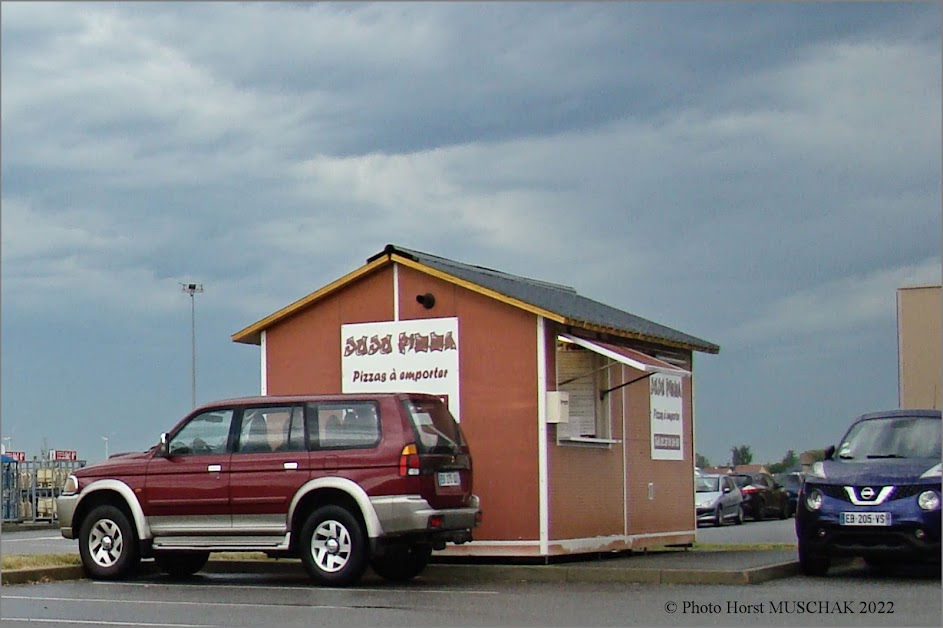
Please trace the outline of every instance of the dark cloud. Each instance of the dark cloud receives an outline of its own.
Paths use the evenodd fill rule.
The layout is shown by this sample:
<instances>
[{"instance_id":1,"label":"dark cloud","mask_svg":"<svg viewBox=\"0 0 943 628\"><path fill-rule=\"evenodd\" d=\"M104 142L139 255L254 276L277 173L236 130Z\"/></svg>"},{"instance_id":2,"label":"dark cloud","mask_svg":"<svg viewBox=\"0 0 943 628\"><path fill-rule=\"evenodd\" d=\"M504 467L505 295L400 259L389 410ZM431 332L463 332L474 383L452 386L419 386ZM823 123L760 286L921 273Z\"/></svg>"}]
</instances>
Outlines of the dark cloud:
<instances>
[{"instance_id":1,"label":"dark cloud","mask_svg":"<svg viewBox=\"0 0 943 628\"><path fill-rule=\"evenodd\" d=\"M83 410L57 433L97 452L109 417L142 400L162 425L115 437L113 450L141 446L189 405L189 303L178 283L199 280L207 289L198 299L203 399L253 392L258 388L258 351L229 342L229 335L354 269L388 242L575 287L583 294L718 343L720 356L698 356L698 447L716 461L741 441L762 458L781 458L778 443L790 441L796 449L818 446L858 411L896 404L893 291L901 285L940 280L941 7L935 3L684 3L87 3L2 5L3 363L3 416L25 441L30 407L61 389ZM98 393L109 384L123 391L105 413ZM38 418L31 446L52 428L55 417ZM771 423L782 426L782 438L767 439Z\"/></svg>"}]
</instances>

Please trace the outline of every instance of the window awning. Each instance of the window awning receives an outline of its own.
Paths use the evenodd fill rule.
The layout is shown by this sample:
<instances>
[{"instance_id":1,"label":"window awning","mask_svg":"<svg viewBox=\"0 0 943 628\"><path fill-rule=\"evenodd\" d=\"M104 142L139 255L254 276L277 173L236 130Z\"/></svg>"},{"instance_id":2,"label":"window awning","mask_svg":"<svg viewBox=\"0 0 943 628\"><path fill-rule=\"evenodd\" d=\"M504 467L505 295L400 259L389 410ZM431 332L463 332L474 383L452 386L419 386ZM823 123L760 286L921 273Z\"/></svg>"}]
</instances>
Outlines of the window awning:
<instances>
[{"instance_id":1,"label":"window awning","mask_svg":"<svg viewBox=\"0 0 943 628\"><path fill-rule=\"evenodd\" d=\"M598 354L643 372L671 374L681 376L690 376L691 372L633 349L596 341L592 342L582 338L561 333L558 338L564 341L573 343Z\"/></svg>"}]
</instances>

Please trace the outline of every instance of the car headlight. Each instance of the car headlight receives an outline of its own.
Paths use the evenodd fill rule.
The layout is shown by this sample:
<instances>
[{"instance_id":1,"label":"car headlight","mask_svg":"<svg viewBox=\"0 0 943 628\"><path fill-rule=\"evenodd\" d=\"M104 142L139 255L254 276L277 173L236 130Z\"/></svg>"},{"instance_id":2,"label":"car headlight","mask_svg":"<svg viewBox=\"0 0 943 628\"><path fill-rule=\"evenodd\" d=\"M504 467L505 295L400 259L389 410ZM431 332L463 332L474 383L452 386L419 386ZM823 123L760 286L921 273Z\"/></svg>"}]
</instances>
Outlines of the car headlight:
<instances>
[{"instance_id":1,"label":"car headlight","mask_svg":"<svg viewBox=\"0 0 943 628\"><path fill-rule=\"evenodd\" d=\"M67 479L63 488L63 494L68 495L74 494L78 492L79 488L79 481L77 477L70 474Z\"/></svg>"},{"instance_id":2,"label":"car headlight","mask_svg":"<svg viewBox=\"0 0 943 628\"><path fill-rule=\"evenodd\" d=\"M822 492L817 489L813 489L806 495L805 500L806 508L810 511L818 511L822 506L824 499Z\"/></svg>"},{"instance_id":3,"label":"car headlight","mask_svg":"<svg viewBox=\"0 0 943 628\"><path fill-rule=\"evenodd\" d=\"M940 478L943 473L940 469L943 469L943 463L938 463L929 469L920 476L922 478Z\"/></svg>"},{"instance_id":4,"label":"car headlight","mask_svg":"<svg viewBox=\"0 0 943 628\"><path fill-rule=\"evenodd\" d=\"M713 504L713 500L703 500L697 504L697 507L702 508L708 508L712 506Z\"/></svg>"},{"instance_id":5,"label":"car headlight","mask_svg":"<svg viewBox=\"0 0 943 628\"><path fill-rule=\"evenodd\" d=\"M940 506L940 496L934 491L928 490L921 493L918 497L918 504L921 509L928 511L937 510Z\"/></svg>"}]
</instances>

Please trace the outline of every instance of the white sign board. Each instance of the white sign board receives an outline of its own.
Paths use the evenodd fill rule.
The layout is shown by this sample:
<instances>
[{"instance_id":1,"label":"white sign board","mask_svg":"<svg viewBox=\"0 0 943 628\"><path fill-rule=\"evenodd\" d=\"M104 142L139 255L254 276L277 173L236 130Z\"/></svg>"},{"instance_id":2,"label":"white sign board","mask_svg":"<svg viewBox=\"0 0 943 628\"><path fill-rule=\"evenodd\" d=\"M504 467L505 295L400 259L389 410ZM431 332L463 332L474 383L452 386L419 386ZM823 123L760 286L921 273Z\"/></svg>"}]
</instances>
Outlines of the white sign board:
<instances>
[{"instance_id":1,"label":"white sign board","mask_svg":"<svg viewBox=\"0 0 943 628\"><path fill-rule=\"evenodd\" d=\"M459 395L459 359L458 318L445 318L351 324L341 325L341 359L342 393L379 392L419 392L433 394L443 398L456 420L460 420Z\"/></svg>"},{"instance_id":2,"label":"white sign board","mask_svg":"<svg viewBox=\"0 0 943 628\"><path fill-rule=\"evenodd\" d=\"M683 408L682 377L673 375L655 374L650 377L651 439L651 459L656 460L684 460L682 406Z\"/></svg>"}]
</instances>

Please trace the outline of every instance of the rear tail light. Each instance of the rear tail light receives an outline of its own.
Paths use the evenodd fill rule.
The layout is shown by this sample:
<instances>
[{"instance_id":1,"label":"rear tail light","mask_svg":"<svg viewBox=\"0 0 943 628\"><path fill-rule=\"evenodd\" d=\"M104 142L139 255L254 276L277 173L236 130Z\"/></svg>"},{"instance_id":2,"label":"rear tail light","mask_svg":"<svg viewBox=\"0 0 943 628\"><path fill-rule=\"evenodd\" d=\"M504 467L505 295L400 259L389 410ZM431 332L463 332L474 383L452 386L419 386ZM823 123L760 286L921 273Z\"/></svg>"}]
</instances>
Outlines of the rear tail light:
<instances>
[{"instance_id":1,"label":"rear tail light","mask_svg":"<svg viewBox=\"0 0 943 628\"><path fill-rule=\"evenodd\" d=\"M752 486L748 486L746 487L741 488L741 493L752 493L758 490L754 487Z\"/></svg>"},{"instance_id":2,"label":"rear tail light","mask_svg":"<svg viewBox=\"0 0 943 628\"><path fill-rule=\"evenodd\" d=\"M415 444L412 443L407 445L402 449L399 465L399 476L414 476L419 475L420 471L419 466L419 458L417 448Z\"/></svg>"},{"instance_id":3,"label":"rear tail light","mask_svg":"<svg viewBox=\"0 0 943 628\"><path fill-rule=\"evenodd\" d=\"M431 515L428 520L428 528L433 529L441 529L443 522L443 515Z\"/></svg>"}]
</instances>

